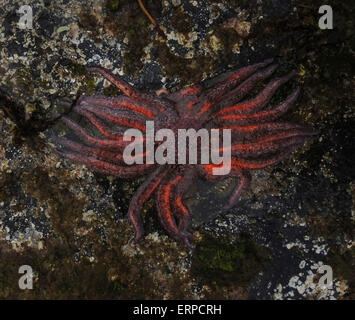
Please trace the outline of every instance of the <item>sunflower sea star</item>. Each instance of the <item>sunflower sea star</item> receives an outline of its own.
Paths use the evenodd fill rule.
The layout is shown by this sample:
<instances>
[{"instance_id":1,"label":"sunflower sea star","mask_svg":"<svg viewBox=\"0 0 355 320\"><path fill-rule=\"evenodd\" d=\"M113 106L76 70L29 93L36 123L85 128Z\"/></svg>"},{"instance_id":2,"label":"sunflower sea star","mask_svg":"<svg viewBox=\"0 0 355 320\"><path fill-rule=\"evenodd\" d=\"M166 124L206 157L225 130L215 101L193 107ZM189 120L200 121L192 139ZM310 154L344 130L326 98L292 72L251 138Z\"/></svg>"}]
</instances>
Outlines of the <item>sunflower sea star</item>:
<instances>
[{"instance_id":1,"label":"sunflower sea star","mask_svg":"<svg viewBox=\"0 0 355 320\"><path fill-rule=\"evenodd\" d=\"M64 137L54 137L55 142L58 146L57 152L62 156L73 161L81 163L98 172L125 178L132 178L142 175L148 175L145 181L137 190L131 201L128 214L135 231L135 242L143 237L143 229L140 212L145 201L154 193L159 217L163 227L175 240L180 241L191 247L190 241L191 235L188 231L191 219L189 210L184 203L184 197L188 189L198 176L211 181L226 177L212 175L212 169L220 166L215 164L139 164L127 165L123 160L123 151L129 142L123 140L123 132L128 128L134 128L144 131L146 120L152 120L157 128L170 128L175 134L179 128L190 129L208 128L230 129L232 137L231 154L231 170L228 176L238 177L238 183L231 195L226 207L231 208L237 201L240 195L250 184L250 170L261 169L279 162L317 132L302 125L276 121L279 117L283 115L295 101L299 93L299 87L276 107L266 108L275 91L283 84L295 76L294 72L272 81L253 99L240 102L252 89L257 82L271 76L277 66L269 60L239 69L228 77L211 88L205 89L200 85L191 86L172 93L164 92L158 95L142 93L118 77L99 67L89 67L88 71L100 74L125 94L117 97L109 97L101 95L82 96L74 104L74 111L87 119L100 134L100 138L90 134L69 117L64 116L61 118L82 142L76 142ZM71 101L63 99L62 104L68 107L72 105Z\"/></svg>"}]
</instances>

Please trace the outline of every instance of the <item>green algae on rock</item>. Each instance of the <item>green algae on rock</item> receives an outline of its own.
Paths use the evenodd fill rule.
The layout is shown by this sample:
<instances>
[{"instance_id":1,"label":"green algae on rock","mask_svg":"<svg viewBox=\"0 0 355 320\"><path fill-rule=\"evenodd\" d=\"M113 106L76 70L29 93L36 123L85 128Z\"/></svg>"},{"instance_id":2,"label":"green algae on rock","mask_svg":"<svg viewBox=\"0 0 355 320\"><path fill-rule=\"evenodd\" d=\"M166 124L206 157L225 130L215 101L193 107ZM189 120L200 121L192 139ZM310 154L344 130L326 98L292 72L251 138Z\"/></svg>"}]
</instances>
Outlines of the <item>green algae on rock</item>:
<instances>
[{"instance_id":1,"label":"green algae on rock","mask_svg":"<svg viewBox=\"0 0 355 320\"><path fill-rule=\"evenodd\" d=\"M194 275L213 285L220 286L231 284L235 286L245 285L261 271L265 269L270 260L270 253L268 249L254 243L250 236L243 234L233 241L225 238L217 239L208 235L204 235L202 241L198 243L192 262L192 271Z\"/></svg>"}]
</instances>

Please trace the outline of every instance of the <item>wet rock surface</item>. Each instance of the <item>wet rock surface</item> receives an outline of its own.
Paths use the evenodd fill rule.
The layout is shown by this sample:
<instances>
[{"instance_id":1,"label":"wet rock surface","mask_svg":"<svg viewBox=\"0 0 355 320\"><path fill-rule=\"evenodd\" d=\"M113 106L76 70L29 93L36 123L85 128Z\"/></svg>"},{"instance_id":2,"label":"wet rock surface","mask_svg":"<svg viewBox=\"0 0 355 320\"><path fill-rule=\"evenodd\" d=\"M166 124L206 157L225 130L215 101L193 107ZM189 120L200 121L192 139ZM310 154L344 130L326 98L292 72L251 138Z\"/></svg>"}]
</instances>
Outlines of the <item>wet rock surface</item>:
<instances>
[{"instance_id":1,"label":"wet rock surface","mask_svg":"<svg viewBox=\"0 0 355 320\"><path fill-rule=\"evenodd\" d=\"M21 30L17 24L21 16L18 4L5 0L0 13L0 298L163 299L354 299L354 206L355 196L354 175L354 75L351 36L353 8L350 4L330 2L335 13L334 30L319 30L318 23L320 2L306 5L299 1L221 1L183 0L145 1L148 11L156 18L166 38L160 36L134 1L117 0L97 1L27 1L33 11L33 29ZM216 185L200 181L191 192L189 206L192 212L195 249L190 250L168 237L159 223L153 200L147 201L143 213L146 236L138 246L132 245L133 230L126 215L131 197L144 178L128 180L97 174L83 166L58 158L49 139L50 133L66 130L56 117L64 111L57 104L62 96L74 99L83 94L98 92L108 95L120 94L117 89L86 71L86 65L100 65L110 69L143 91L150 92L163 88L170 90L201 82L208 84L209 80L237 68L274 56L279 64L277 76L296 69L299 78L280 90L272 103L279 101L288 94L293 86L302 85L302 94L295 106L284 118L318 128L321 133L278 165L254 172L251 188L244 194L236 207L226 212L219 210L235 181L229 179ZM19 290L18 285L18 268L22 265L31 265L35 273L34 290ZM319 286L321 265L329 265L333 271L333 284L330 289Z\"/></svg>"}]
</instances>

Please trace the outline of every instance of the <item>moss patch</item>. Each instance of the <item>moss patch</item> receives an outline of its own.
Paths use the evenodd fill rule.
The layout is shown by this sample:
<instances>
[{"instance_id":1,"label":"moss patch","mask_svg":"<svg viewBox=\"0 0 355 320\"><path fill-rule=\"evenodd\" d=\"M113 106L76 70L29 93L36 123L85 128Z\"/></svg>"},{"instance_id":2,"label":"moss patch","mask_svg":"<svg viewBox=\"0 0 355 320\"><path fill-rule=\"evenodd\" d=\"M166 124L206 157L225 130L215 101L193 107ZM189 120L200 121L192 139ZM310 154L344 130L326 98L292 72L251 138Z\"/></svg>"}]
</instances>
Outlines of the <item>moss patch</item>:
<instances>
[{"instance_id":1,"label":"moss patch","mask_svg":"<svg viewBox=\"0 0 355 320\"><path fill-rule=\"evenodd\" d=\"M85 93L89 95L94 93L96 88L96 85L94 75L87 71L87 70L85 66L74 62L72 62L69 67L69 69L73 78L80 79L80 83L84 84L82 85L84 86L79 89L79 93Z\"/></svg>"},{"instance_id":2,"label":"moss patch","mask_svg":"<svg viewBox=\"0 0 355 320\"><path fill-rule=\"evenodd\" d=\"M28 248L20 253L11 251L8 245L4 243L0 243L0 254L2 258L0 261L0 299L96 299L112 299L117 298L124 293L127 287L121 283L119 279L112 278L108 278L109 272L109 266L105 264L101 264L97 265L86 262L78 263L73 263L71 250L58 242L50 241L46 241L47 251L41 251L35 250ZM18 270L21 265L30 265L35 273L33 286L33 290L20 290L18 286L18 281L20 277Z\"/></svg>"},{"instance_id":3,"label":"moss patch","mask_svg":"<svg viewBox=\"0 0 355 320\"><path fill-rule=\"evenodd\" d=\"M175 55L165 43L156 43L156 48L155 53L156 57L159 62L163 67L164 72L166 76L170 78L179 77L182 83L185 85L196 83L198 83L203 79L204 75L210 73L213 69L215 65L216 61L210 56L205 56L201 55L193 59L186 59L179 56Z\"/></svg>"},{"instance_id":4,"label":"moss patch","mask_svg":"<svg viewBox=\"0 0 355 320\"><path fill-rule=\"evenodd\" d=\"M130 49L124 53L123 67L124 73L129 75L136 74L143 68L143 64L141 60L144 55L144 48L149 44L151 35L151 24L140 8L137 2L125 1L120 1L120 3L117 10L109 10L107 14L104 18L104 26L106 31L117 37L125 36L127 40ZM159 17L159 15L162 9L160 1L146 1L145 6L148 11L155 18ZM107 5L112 2L108 0Z\"/></svg>"},{"instance_id":5,"label":"moss patch","mask_svg":"<svg viewBox=\"0 0 355 320\"><path fill-rule=\"evenodd\" d=\"M182 7L178 7L177 12L173 17L171 21L171 24L174 29L178 32L185 34L185 35L192 31L191 19L189 15L186 13Z\"/></svg>"},{"instance_id":6,"label":"moss patch","mask_svg":"<svg viewBox=\"0 0 355 320\"><path fill-rule=\"evenodd\" d=\"M79 18L80 24L83 28L84 29L91 32L94 40L97 42L101 41L99 36L100 24L97 18L89 9L85 8L83 8L79 14Z\"/></svg>"},{"instance_id":7,"label":"moss patch","mask_svg":"<svg viewBox=\"0 0 355 320\"><path fill-rule=\"evenodd\" d=\"M228 238L216 239L206 235L202 241L197 245L192 264L192 272L198 277L211 284L216 286L227 285L232 283L236 285L245 285L259 272L265 268L268 261L268 250L255 244L251 239L250 236L242 235L232 244Z\"/></svg>"},{"instance_id":8,"label":"moss patch","mask_svg":"<svg viewBox=\"0 0 355 320\"><path fill-rule=\"evenodd\" d=\"M109 0L107 1L106 2L106 8L111 12L115 12L119 10L122 6L123 4L128 2L129 1L119 0Z\"/></svg>"},{"instance_id":9,"label":"moss patch","mask_svg":"<svg viewBox=\"0 0 355 320\"><path fill-rule=\"evenodd\" d=\"M77 218L81 217L85 204L85 200L78 199L66 188L60 186L58 181L54 178L49 177L47 172L37 167L34 171L25 174L22 179L26 187L26 192L39 200L48 202L51 208L50 213L54 231L70 244L74 243L73 236L73 230L72 225Z\"/></svg>"},{"instance_id":10,"label":"moss patch","mask_svg":"<svg viewBox=\"0 0 355 320\"><path fill-rule=\"evenodd\" d=\"M143 64L141 60L144 55L144 48L149 44L151 36L151 24L140 8L136 1L116 0L109 0L104 3L105 8L101 22L89 9L83 8L79 16L80 24L86 29L92 33L94 39L99 42L100 41L99 32L100 28L117 38L126 37L130 50L125 52L123 64L124 72L129 75L136 74L143 68ZM157 1L145 1L145 6L148 11L154 18L158 18L162 10L161 2Z\"/></svg>"}]
</instances>

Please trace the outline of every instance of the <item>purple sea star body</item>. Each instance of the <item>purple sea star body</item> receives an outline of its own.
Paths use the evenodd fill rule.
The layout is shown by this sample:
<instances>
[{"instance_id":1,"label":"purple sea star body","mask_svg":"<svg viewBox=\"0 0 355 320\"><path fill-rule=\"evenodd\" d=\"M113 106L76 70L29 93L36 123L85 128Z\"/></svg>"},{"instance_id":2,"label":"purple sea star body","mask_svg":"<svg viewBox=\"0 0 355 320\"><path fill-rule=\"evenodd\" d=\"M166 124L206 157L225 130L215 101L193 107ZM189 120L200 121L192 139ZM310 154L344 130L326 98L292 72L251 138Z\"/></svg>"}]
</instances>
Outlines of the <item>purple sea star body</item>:
<instances>
[{"instance_id":1,"label":"purple sea star body","mask_svg":"<svg viewBox=\"0 0 355 320\"><path fill-rule=\"evenodd\" d=\"M86 118L102 137L92 135L70 118L63 115L62 119L81 141L77 142L63 137L56 137L55 141L60 146L57 153L66 158L85 165L94 170L106 174L126 178L132 178L147 174L145 182L139 187L131 201L128 214L135 231L135 241L140 240L144 233L140 214L143 204L151 195L155 195L157 211L162 225L171 237L191 247L191 235L188 231L191 220L190 212L184 201L184 197L196 178L201 177L207 180L223 179L227 177L213 175L213 169L219 166L215 164L139 164L127 165L123 158L123 151L129 142L122 140L125 129L134 128L145 131L146 120L154 121L155 129L168 128L176 133L178 129L230 129L232 138L231 155L231 170L228 176L238 177L238 182L226 206L230 208L235 205L240 195L250 184L250 170L257 170L278 163L315 133L315 130L301 125L277 121L296 100L299 93L299 87L276 107L266 108L276 90L295 75L294 72L272 81L253 99L244 101L245 96L252 90L256 83L270 76L276 68L271 59L238 70L211 88L205 89L200 84L174 92L158 95L142 93L118 77L99 67L92 67L87 70L100 74L122 91L124 95L116 97L109 97L101 95L81 96L75 104L74 111ZM62 101L64 105L70 106L72 102Z\"/></svg>"}]
</instances>

